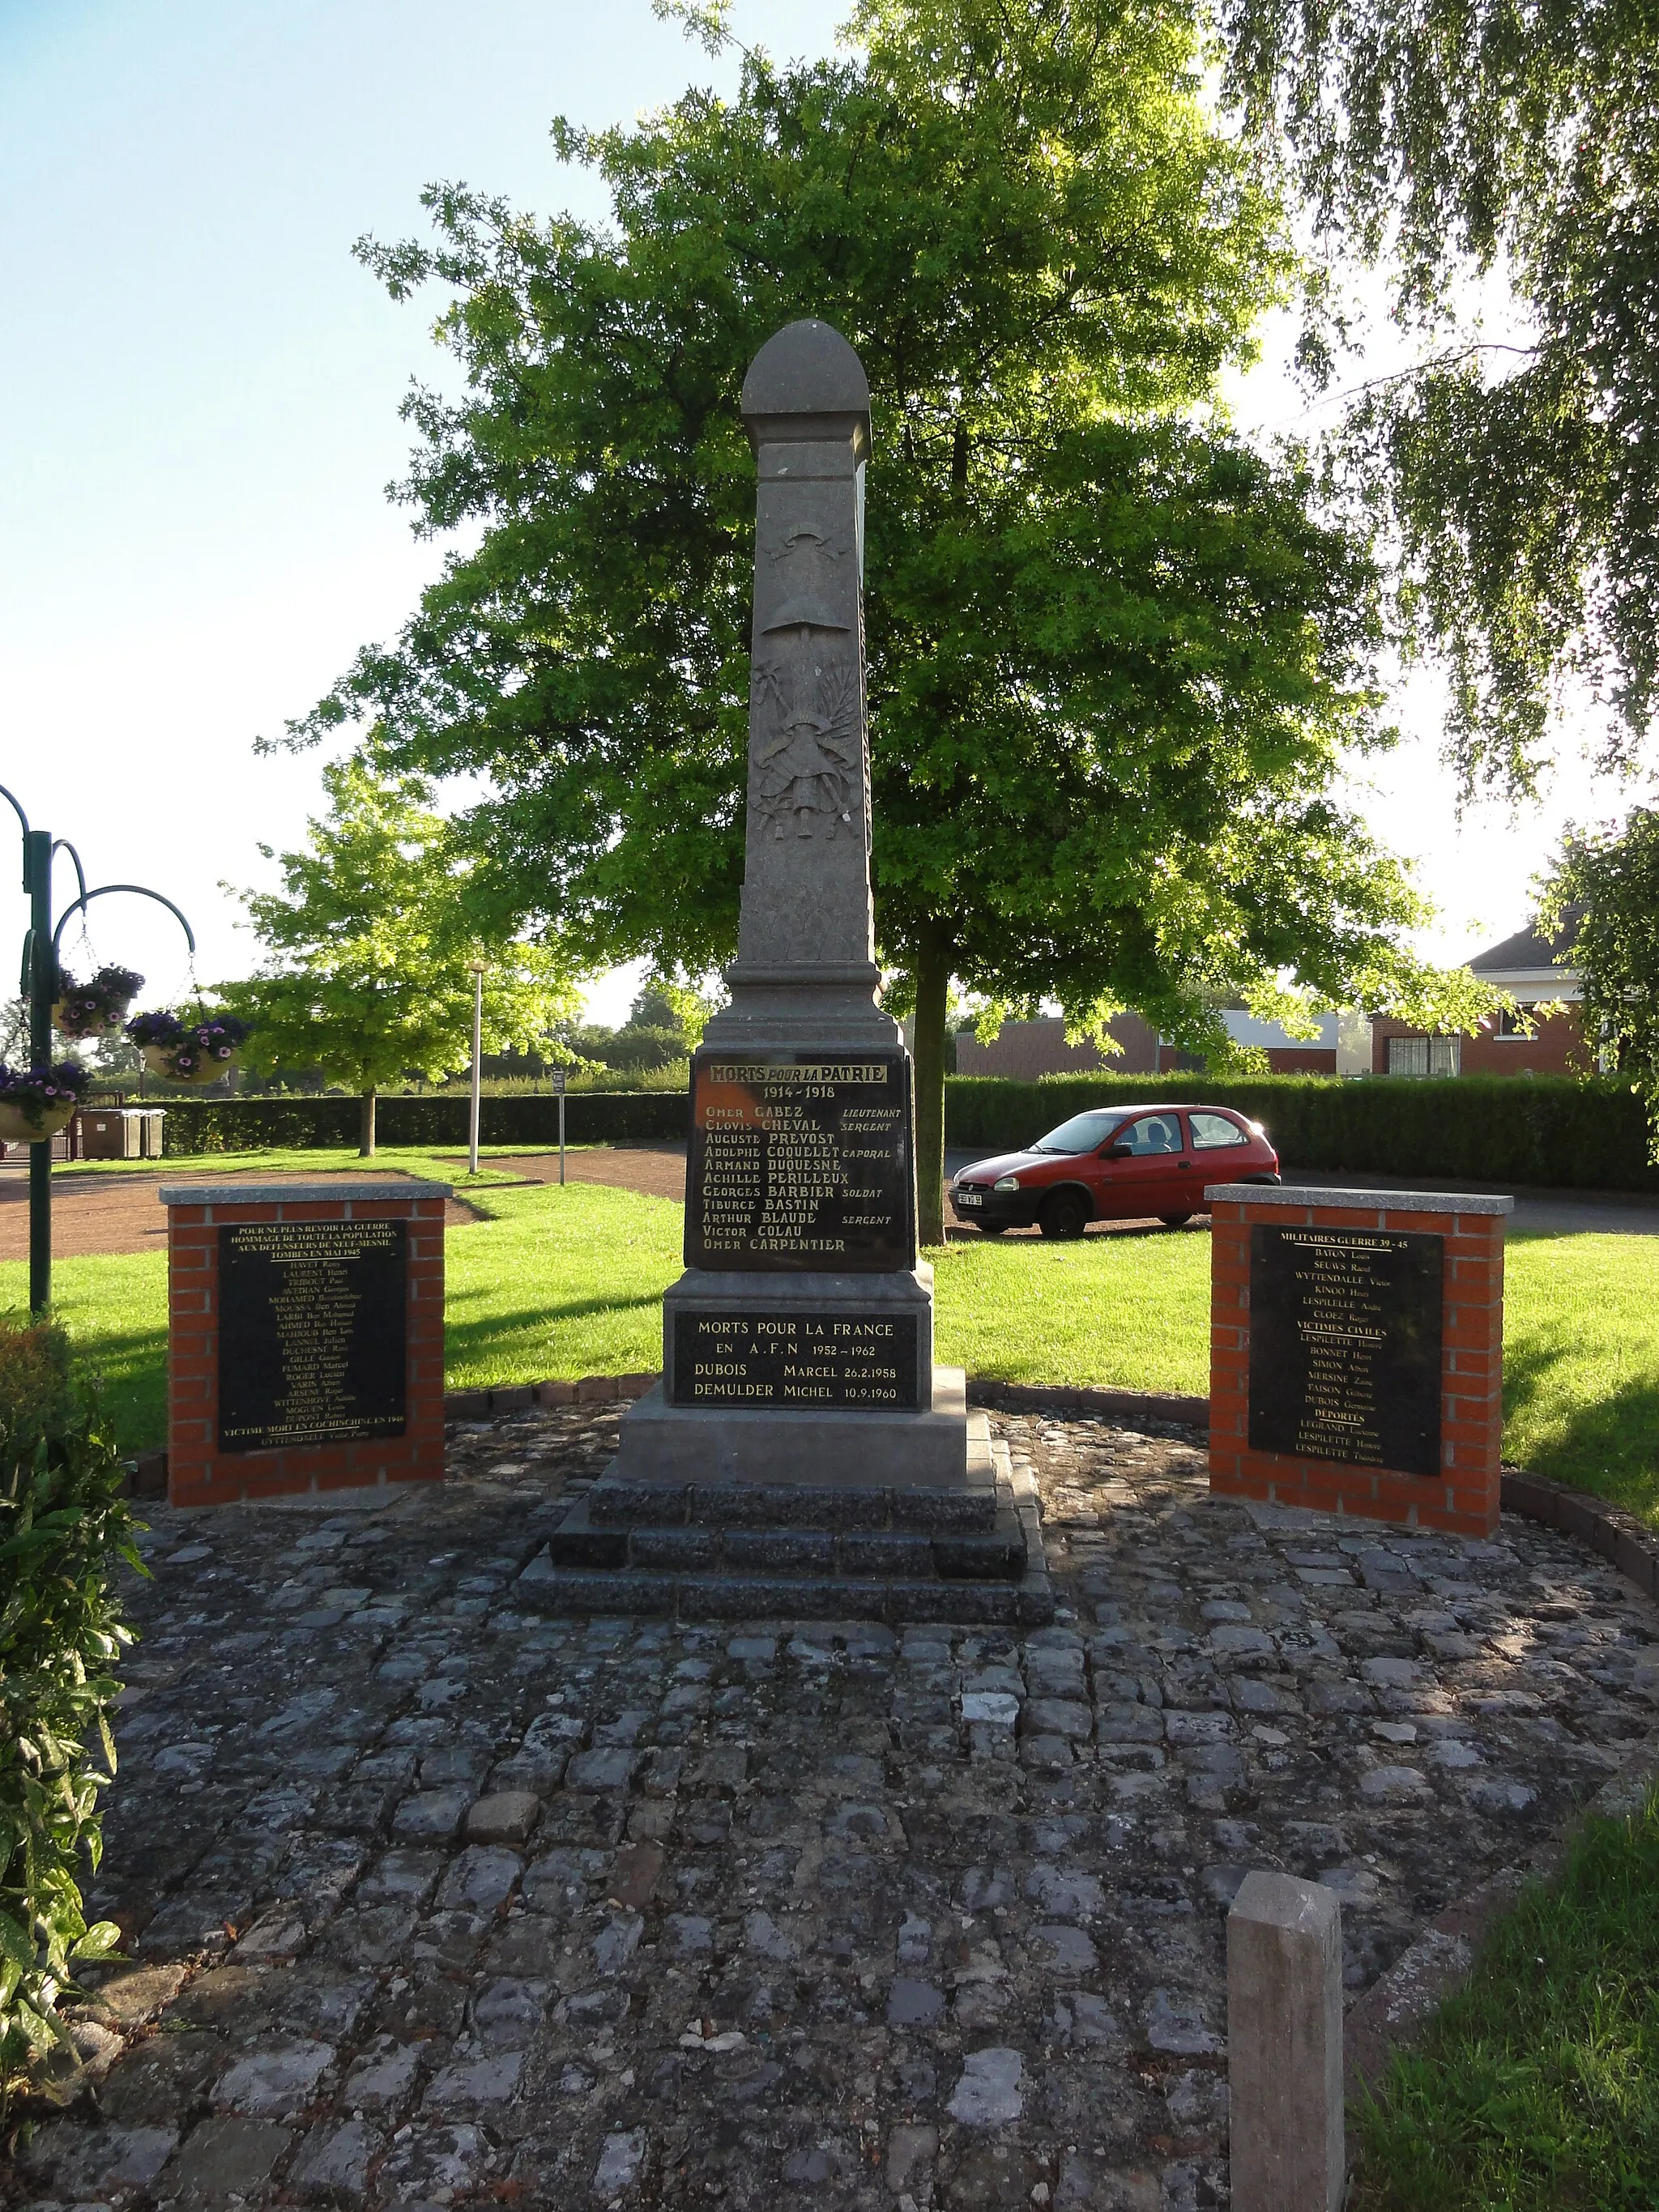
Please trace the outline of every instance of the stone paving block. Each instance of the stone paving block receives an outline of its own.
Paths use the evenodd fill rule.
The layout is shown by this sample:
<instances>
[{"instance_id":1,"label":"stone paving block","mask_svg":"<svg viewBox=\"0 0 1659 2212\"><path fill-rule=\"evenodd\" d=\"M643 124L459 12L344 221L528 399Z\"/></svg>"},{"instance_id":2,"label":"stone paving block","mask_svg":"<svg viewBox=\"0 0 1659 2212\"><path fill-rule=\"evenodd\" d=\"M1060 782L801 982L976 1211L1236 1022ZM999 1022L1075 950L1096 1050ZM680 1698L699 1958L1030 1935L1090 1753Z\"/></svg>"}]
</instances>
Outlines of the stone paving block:
<instances>
[{"instance_id":1,"label":"stone paving block","mask_svg":"<svg viewBox=\"0 0 1659 2212\"><path fill-rule=\"evenodd\" d=\"M423 2113L436 2113L463 2108L503 2104L512 2098L518 2087L525 2061L522 2049L491 2055L477 2054L454 2059L434 2073L421 2100Z\"/></svg>"},{"instance_id":2,"label":"stone paving block","mask_svg":"<svg viewBox=\"0 0 1659 2212\"><path fill-rule=\"evenodd\" d=\"M217 2115L204 2120L191 2132L174 2161L160 2177L162 2191L185 2199L219 2200L250 2196L267 2181L293 2139L293 2130L267 2120Z\"/></svg>"},{"instance_id":3,"label":"stone paving block","mask_svg":"<svg viewBox=\"0 0 1659 2212\"><path fill-rule=\"evenodd\" d=\"M469 1844L453 1862L436 1897L439 1907L446 1911L491 1914L506 1901L523 1872L523 1863L517 1854L503 1847Z\"/></svg>"},{"instance_id":4,"label":"stone paving block","mask_svg":"<svg viewBox=\"0 0 1659 2212\"><path fill-rule=\"evenodd\" d=\"M384 2033L374 2038L356 2060L345 2079L341 2097L349 2106L361 2106L369 2110L401 2110L411 2098L428 2049L417 2043L399 2043Z\"/></svg>"},{"instance_id":5,"label":"stone paving block","mask_svg":"<svg viewBox=\"0 0 1659 2212\"><path fill-rule=\"evenodd\" d=\"M642 1755L626 1747L580 1752L571 1758L565 1778L569 1790L584 1791L611 1790L627 1788L646 1762Z\"/></svg>"},{"instance_id":6,"label":"stone paving block","mask_svg":"<svg viewBox=\"0 0 1659 2212\"><path fill-rule=\"evenodd\" d=\"M454 1787L418 1791L404 1799L392 1818L392 1834L403 1842L448 1842L457 1834L472 1801L470 1790Z\"/></svg>"},{"instance_id":7,"label":"stone paving block","mask_svg":"<svg viewBox=\"0 0 1659 2212\"><path fill-rule=\"evenodd\" d=\"M362 2118L354 2117L337 2123L326 2123L316 2128L304 2139L289 2175L289 2185L303 2198L332 2203L340 2197L360 2199L367 2190L368 2167L384 2146L383 2134Z\"/></svg>"},{"instance_id":8,"label":"stone paving block","mask_svg":"<svg viewBox=\"0 0 1659 2212\"><path fill-rule=\"evenodd\" d=\"M322 2079L335 2061L334 2049L318 2040L306 2039L248 2053L231 2065L221 2077L215 2089L216 2100L236 2112L256 2118L291 2118L311 2102Z\"/></svg>"},{"instance_id":9,"label":"stone paving block","mask_svg":"<svg viewBox=\"0 0 1659 2212\"><path fill-rule=\"evenodd\" d=\"M118 2028L133 2029L150 2018L177 1994L186 1976L181 1966L166 1966L116 1972L97 1988L93 2007L98 2016Z\"/></svg>"},{"instance_id":10,"label":"stone paving block","mask_svg":"<svg viewBox=\"0 0 1659 2212\"><path fill-rule=\"evenodd\" d=\"M95 2130L62 2123L40 2129L21 2155L28 2172L49 2177L58 2194L80 2197L100 2197L119 2191L147 2188L161 2172L179 2142L179 2129L173 2125L154 2127L112 2126Z\"/></svg>"},{"instance_id":11,"label":"stone paving block","mask_svg":"<svg viewBox=\"0 0 1659 2212\"><path fill-rule=\"evenodd\" d=\"M1024 1736L1058 1735L1073 1741L1087 1742L1093 1733L1093 1717L1088 1704L1040 1696L1028 1700L1019 1717L1019 1733Z\"/></svg>"},{"instance_id":12,"label":"stone paving block","mask_svg":"<svg viewBox=\"0 0 1659 2212\"><path fill-rule=\"evenodd\" d=\"M946 2108L951 2117L966 2128L993 2128L1019 2119L1024 2109L1024 2061L1018 2050L990 2045L966 2055L962 2073Z\"/></svg>"},{"instance_id":13,"label":"stone paving block","mask_svg":"<svg viewBox=\"0 0 1659 2212\"><path fill-rule=\"evenodd\" d=\"M533 1830L541 1810L540 1797L529 1790L497 1790L475 1802L465 1817L465 1832L469 1843L524 1844Z\"/></svg>"}]
</instances>

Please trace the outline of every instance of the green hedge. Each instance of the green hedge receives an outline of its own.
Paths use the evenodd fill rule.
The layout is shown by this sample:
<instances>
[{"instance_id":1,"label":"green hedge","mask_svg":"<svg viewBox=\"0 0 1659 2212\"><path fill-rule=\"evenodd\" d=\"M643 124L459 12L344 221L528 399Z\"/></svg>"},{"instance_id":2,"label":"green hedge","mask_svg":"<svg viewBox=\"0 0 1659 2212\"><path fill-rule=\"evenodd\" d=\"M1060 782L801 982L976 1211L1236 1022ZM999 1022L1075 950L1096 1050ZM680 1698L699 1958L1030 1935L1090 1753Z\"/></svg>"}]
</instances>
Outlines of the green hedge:
<instances>
[{"instance_id":1,"label":"green hedge","mask_svg":"<svg viewBox=\"0 0 1659 2212\"><path fill-rule=\"evenodd\" d=\"M1286 1167L1532 1185L1659 1192L1659 1169L1650 1158L1645 1106L1625 1081L1468 1077L1443 1081L1292 1076L1228 1080L1187 1073L1164 1076L1066 1075L1029 1081L957 1076L946 1079L945 1141L953 1148L1015 1149L1084 1107L1182 1098L1225 1103L1264 1123ZM168 1103L165 1150L170 1157L280 1147L352 1147L357 1143L359 1103L350 1096L303 1098L185 1100ZM571 1144L684 1140L689 1122L686 1095L675 1092L586 1092L567 1097L567 1136ZM467 1136L466 1098L394 1096L379 1101L378 1138L385 1146L465 1146ZM485 1097L481 1118L483 1141L542 1149L557 1142L557 1101L544 1095Z\"/></svg>"},{"instance_id":2,"label":"green hedge","mask_svg":"<svg viewBox=\"0 0 1659 2212\"><path fill-rule=\"evenodd\" d=\"M164 1151L168 1157L230 1152L265 1148L355 1147L359 1139L360 1103L354 1096L169 1101L164 1127ZM579 1092L566 1098L566 1135L571 1144L611 1143L625 1140L684 1140L689 1103L684 1092ZM377 1102L377 1142L387 1146L465 1146L470 1105L466 1097L388 1096ZM482 1141L542 1149L558 1142L558 1101L549 1096L486 1097L481 1103Z\"/></svg>"},{"instance_id":3,"label":"green hedge","mask_svg":"<svg viewBox=\"0 0 1659 2212\"><path fill-rule=\"evenodd\" d=\"M112 1671L131 1632L121 1623L113 1583L119 1562L138 1567L118 1459L94 1397L71 1381L68 1341L57 1328L0 1323L0 2142L8 2131L8 2106L29 2088L63 2100L78 2081L76 2051L59 2013L62 1998L74 1996L74 1962L107 1958L120 1937L114 1923L85 1923L79 1882L100 1863L98 1794L115 1769L108 1719L119 1686Z\"/></svg>"},{"instance_id":4,"label":"green hedge","mask_svg":"<svg viewBox=\"0 0 1659 2212\"><path fill-rule=\"evenodd\" d=\"M1228 1080L1187 1073L1162 1076L1066 1075L1030 1081L963 1076L946 1079L945 1139L951 1147L1010 1150L1026 1144L1083 1108L1182 1098L1226 1104L1263 1123L1286 1170L1317 1169L1497 1183L1639 1191L1659 1190L1659 1167L1650 1158L1644 1102L1621 1079L1468 1078L1431 1080L1287 1076Z\"/></svg>"}]
</instances>

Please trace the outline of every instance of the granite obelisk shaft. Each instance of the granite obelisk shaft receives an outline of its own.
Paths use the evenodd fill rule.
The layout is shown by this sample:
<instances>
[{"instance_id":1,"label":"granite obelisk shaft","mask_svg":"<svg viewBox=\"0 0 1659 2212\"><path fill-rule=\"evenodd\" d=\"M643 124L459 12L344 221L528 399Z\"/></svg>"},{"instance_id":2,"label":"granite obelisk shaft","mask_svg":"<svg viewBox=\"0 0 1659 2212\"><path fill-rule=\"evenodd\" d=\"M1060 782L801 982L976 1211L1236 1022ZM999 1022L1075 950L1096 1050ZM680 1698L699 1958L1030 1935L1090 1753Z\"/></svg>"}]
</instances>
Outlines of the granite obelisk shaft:
<instances>
[{"instance_id":1,"label":"granite obelisk shaft","mask_svg":"<svg viewBox=\"0 0 1659 2212\"><path fill-rule=\"evenodd\" d=\"M741 399L758 477L744 884L729 999L694 1057L684 1275L665 1298L665 1381L624 1421L617 1474L624 1480L956 1486L970 1480L961 1375L933 1368L933 1271L917 1263L910 1061L897 1026L877 1005L862 617L864 470L871 440L868 385L853 348L824 322L805 320L778 332L751 364Z\"/></svg>"}]
</instances>

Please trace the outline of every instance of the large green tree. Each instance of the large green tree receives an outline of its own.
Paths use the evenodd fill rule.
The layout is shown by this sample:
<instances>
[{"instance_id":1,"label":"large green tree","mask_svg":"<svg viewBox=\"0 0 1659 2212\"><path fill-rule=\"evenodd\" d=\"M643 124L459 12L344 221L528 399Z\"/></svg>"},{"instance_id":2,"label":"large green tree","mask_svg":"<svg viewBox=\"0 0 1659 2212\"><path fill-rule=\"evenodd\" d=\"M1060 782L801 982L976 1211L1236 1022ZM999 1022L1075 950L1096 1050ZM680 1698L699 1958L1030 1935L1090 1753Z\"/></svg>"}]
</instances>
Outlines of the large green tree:
<instances>
[{"instance_id":1,"label":"large green tree","mask_svg":"<svg viewBox=\"0 0 1659 2212\"><path fill-rule=\"evenodd\" d=\"M421 777L387 771L374 746L324 769L327 816L310 822L307 848L280 855L283 889L242 895L267 958L251 981L222 987L223 1000L256 1024L245 1056L257 1066L319 1067L362 1096L360 1153L368 1158L375 1151L375 1098L380 1086L411 1073L437 1079L470 1064L474 997L473 962L483 965L483 1042L485 1051L538 1048L581 1004L568 969L550 946L513 942L487 898L478 869L448 820L433 808L431 787Z\"/></svg>"},{"instance_id":2,"label":"large green tree","mask_svg":"<svg viewBox=\"0 0 1659 2212\"><path fill-rule=\"evenodd\" d=\"M1602 702L1601 750L1613 763L1640 759L1659 704L1659 10L1637 0L1219 0L1231 54L1231 83L1270 150L1285 133L1328 273L1370 263L1385 271L1397 319L1420 338L1420 366L1364 389L1348 416L1343 443L1363 484L1387 503L1398 532L1401 611L1448 650L1454 686L1450 747L1468 784L1530 790L1552 750L1551 718L1565 678ZM1508 287L1521 325L1517 339L1493 343L1474 310Z\"/></svg>"},{"instance_id":3,"label":"large green tree","mask_svg":"<svg viewBox=\"0 0 1659 2212\"><path fill-rule=\"evenodd\" d=\"M785 68L749 53L734 101L697 91L634 129L555 131L562 152L599 170L613 198L611 226L536 221L459 188L428 194L438 243L363 250L398 296L434 280L452 295L438 330L465 374L459 401L417 391L407 409L423 441L404 491L427 530L470 532L392 648L368 651L289 742L371 717L404 762L489 779L471 831L526 910L579 931L589 955L702 971L732 952L741 874L754 478L736 401L748 360L783 322L822 314L847 332L869 370L876 431L867 499L867 623L878 937L900 1004L915 1005L921 1226L939 1235L945 1000L951 978L1006 1006L1054 996L1083 1024L1133 1002L1173 1036L1213 1044L1218 991L1277 1006L1288 975L1322 998L1455 1019L1468 993L1436 985L1398 946L1419 909L1405 881L1331 795L1344 747L1375 738L1376 577L1366 548L1320 519L1304 469L1246 449L1217 417L1217 377L1290 278L1278 205L1205 109L1193 20L1145 0L872 0L855 15L854 56Z\"/></svg>"},{"instance_id":4,"label":"large green tree","mask_svg":"<svg viewBox=\"0 0 1659 2212\"><path fill-rule=\"evenodd\" d=\"M1572 832L1567 837L1540 903L1540 922L1564 941L1582 983L1582 1018L1585 1037L1595 1050L1613 1059L1642 1091L1648 1104L1656 1158L1659 1157L1659 810L1637 807L1622 825Z\"/></svg>"}]
</instances>

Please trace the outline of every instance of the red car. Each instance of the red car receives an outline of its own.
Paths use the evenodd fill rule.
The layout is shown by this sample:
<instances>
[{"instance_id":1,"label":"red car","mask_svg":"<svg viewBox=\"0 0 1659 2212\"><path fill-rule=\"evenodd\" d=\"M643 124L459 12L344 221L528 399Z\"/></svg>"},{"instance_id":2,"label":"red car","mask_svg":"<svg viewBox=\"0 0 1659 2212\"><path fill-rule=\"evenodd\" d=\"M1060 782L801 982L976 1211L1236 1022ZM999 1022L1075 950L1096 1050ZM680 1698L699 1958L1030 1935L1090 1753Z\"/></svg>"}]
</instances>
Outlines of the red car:
<instances>
[{"instance_id":1,"label":"red car","mask_svg":"<svg viewBox=\"0 0 1659 2212\"><path fill-rule=\"evenodd\" d=\"M1036 1223L1046 1237L1079 1237L1090 1219L1156 1217L1174 1228L1202 1209L1205 1186L1229 1182L1279 1182L1279 1158L1261 1126L1224 1107L1181 1104L1102 1108L1077 1114L1026 1150L982 1160L960 1170L949 1188L956 1218L991 1235Z\"/></svg>"}]
</instances>

